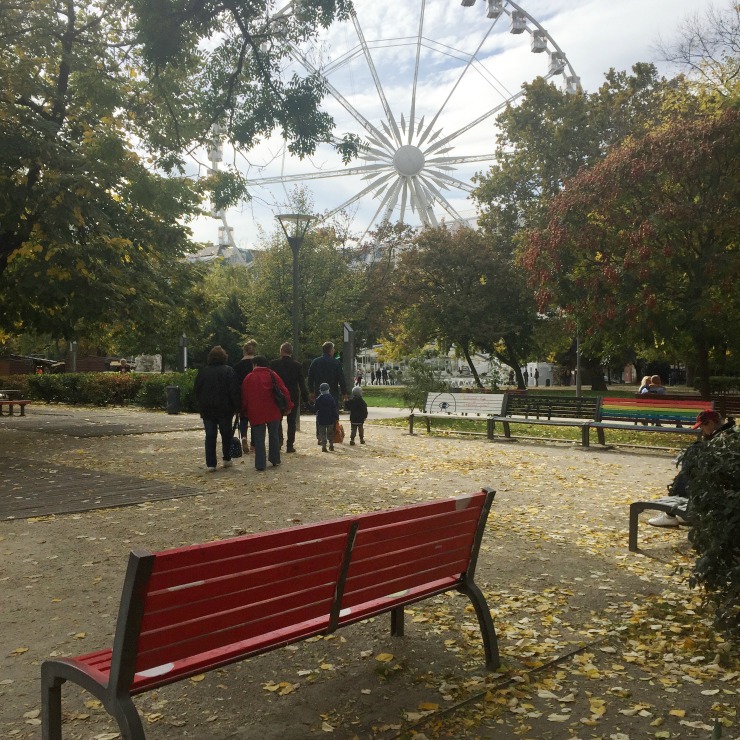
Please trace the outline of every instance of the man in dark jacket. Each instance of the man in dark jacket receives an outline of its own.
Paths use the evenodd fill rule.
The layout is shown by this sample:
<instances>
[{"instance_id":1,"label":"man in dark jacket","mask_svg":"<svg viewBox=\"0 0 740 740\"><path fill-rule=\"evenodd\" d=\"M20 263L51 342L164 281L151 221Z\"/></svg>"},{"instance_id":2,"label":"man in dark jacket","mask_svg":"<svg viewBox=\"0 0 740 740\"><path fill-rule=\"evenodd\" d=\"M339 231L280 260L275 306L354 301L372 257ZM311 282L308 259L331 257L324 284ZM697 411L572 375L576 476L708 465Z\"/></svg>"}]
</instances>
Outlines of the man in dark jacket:
<instances>
[{"instance_id":1,"label":"man in dark jacket","mask_svg":"<svg viewBox=\"0 0 740 740\"><path fill-rule=\"evenodd\" d=\"M339 404L340 390L343 401L348 399L346 382L340 362L334 358L335 349L333 342L325 342L322 346L323 354L312 361L309 367L308 378L308 384L310 392L310 400L313 401L319 393L319 389L322 383L328 383L331 394Z\"/></svg>"},{"instance_id":2,"label":"man in dark jacket","mask_svg":"<svg viewBox=\"0 0 740 740\"><path fill-rule=\"evenodd\" d=\"M233 369L226 364L228 357L222 347L217 345L209 353L206 366L199 371L194 382L194 392L198 408L205 430L205 454L207 471L212 472L216 471L217 459L216 445L219 432L221 436L224 467L231 467L231 442L233 434L232 425L233 416L238 411L240 403L240 393L236 374Z\"/></svg>"},{"instance_id":3,"label":"man in dark jacket","mask_svg":"<svg viewBox=\"0 0 740 740\"><path fill-rule=\"evenodd\" d=\"M289 392L294 405L287 417L287 440L286 453L295 452L296 419L300 412L299 408L301 400L308 400L309 394L304 376L303 369L300 363L292 358L293 350L291 343L285 342L280 346L280 358L271 362L271 367L283 381ZM281 425L280 435L281 447L283 438Z\"/></svg>"},{"instance_id":4,"label":"man in dark jacket","mask_svg":"<svg viewBox=\"0 0 740 740\"><path fill-rule=\"evenodd\" d=\"M320 393L320 386L324 383L328 384L332 396L339 408L340 390L343 402L348 399L346 382L340 362L334 358L335 348L333 342L327 341L322 346L323 354L312 361L309 367L308 378L309 398L312 403ZM317 440L321 443L319 425L317 420L316 431Z\"/></svg>"},{"instance_id":5,"label":"man in dark jacket","mask_svg":"<svg viewBox=\"0 0 740 740\"><path fill-rule=\"evenodd\" d=\"M234 366L234 370L236 374L239 388L241 390L244 379L253 370L253 360L257 351L257 342L251 338L243 346L243 356ZM245 417L240 417L240 432L242 439L242 445L244 454L248 454L250 450L248 438L247 434L248 422Z\"/></svg>"}]
</instances>

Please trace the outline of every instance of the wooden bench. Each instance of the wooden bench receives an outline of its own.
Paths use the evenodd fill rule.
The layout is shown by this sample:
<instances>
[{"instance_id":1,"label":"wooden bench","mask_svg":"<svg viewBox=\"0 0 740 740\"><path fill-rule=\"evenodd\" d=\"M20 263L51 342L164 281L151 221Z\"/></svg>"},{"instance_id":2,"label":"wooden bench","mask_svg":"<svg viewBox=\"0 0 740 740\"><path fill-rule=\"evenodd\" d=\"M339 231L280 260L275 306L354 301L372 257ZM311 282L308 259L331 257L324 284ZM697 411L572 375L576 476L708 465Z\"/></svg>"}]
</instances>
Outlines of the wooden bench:
<instances>
[{"instance_id":1,"label":"wooden bench","mask_svg":"<svg viewBox=\"0 0 740 740\"><path fill-rule=\"evenodd\" d=\"M666 513L673 516L678 515L682 517L685 521L690 521L687 511L688 499L683 497L675 496L668 496L650 501L643 501L635 502L630 505L629 518L629 529L628 542L629 550L633 552L639 551L637 543L637 538L640 513L646 510L654 510Z\"/></svg>"},{"instance_id":2,"label":"wooden bench","mask_svg":"<svg viewBox=\"0 0 740 740\"><path fill-rule=\"evenodd\" d=\"M717 411L725 418L729 416L740 416L740 395L730 394L712 394L708 400L704 400L697 394L668 394L636 394L636 398L659 398L665 400L676 400L681 401L685 400L698 401L702 401L706 404L706 408L712 407Z\"/></svg>"},{"instance_id":3,"label":"wooden bench","mask_svg":"<svg viewBox=\"0 0 740 740\"><path fill-rule=\"evenodd\" d=\"M0 416L4 415L3 408L7 406L8 408L8 416L14 416L14 407L17 406L20 408L20 416L25 416L25 406L31 403L31 400L4 399L0 399Z\"/></svg>"},{"instance_id":4,"label":"wooden bench","mask_svg":"<svg viewBox=\"0 0 740 740\"><path fill-rule=\"evenodd\" d=\"M135 551L130 554L112 648L74 657L50 659L41 664L43 740L62 739L61 685L72 680L96 696L118 723L124 740L144 740L144 727L131 697L313 636L328 634L340 627L390 611L392 635L404 635L404 606L455 589L469 596L478 618L488 669L500 666L497 641L490 610L482 593L473 580L479 550L494 492L485 488L476 494L160 552Z\"/></svg>"},{"instance_id":5,"label":"wooden bench","mask_svg":"<svg viewBox=\"0 0 740 740\"><path fill-rule=\"evenodd\" d=\"M647 432L663 432L699 436L700 430L691 429L699 412L712 408L711 402L698 400L678 400L665 399L656 394L644 394L639 398L602 398L597 418L589 427L596 429L599 443L605 446L605 437L604 430L608 429ZM588 436L583 442L588 447Z\"/></svg>"},{"instance_id":6,"label":"wooden bench","mask_svg":"<svg viewBox=\"0 0 740 740\"><path fill-rule=\"evenodd\" d=\"M583 446L588 446L588 427L597 417L600 399L596 397L581 397L557 395L538 395L526 393L507 392L501 414L493 418L494 424L498 422L502 424L505 438L511 438L511 423L581 428Z\"/></svg>"},{"instance_id":7,"label":"wooden bench","mask_svg":"<svg viewBox=\"0 0 740 740\"><path fill-rule=\"evenodd\" d=\"M494 415L501 413L505 394L462 393L435 392L427 394L423 409L419 412L412 412L409 417L409 434L414 434L414 423L416 418L423 418L426 423L427 432L431 433L431 418L454 418L485 419L487 423L486 434L489 439L493 439L493 424L491 420Z\"/></svg>"}]
</instances>

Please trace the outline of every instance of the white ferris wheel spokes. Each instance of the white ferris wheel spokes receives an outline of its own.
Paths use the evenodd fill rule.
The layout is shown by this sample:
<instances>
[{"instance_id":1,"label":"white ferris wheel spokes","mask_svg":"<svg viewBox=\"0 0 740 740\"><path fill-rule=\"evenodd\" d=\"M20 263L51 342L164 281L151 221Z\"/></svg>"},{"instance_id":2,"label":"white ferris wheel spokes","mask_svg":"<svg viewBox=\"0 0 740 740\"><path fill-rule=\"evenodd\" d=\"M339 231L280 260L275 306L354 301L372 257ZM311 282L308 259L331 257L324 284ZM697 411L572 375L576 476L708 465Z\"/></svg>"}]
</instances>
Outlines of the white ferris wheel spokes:
<instances>
[{"instance_id":1,"label":"white ferris wheel spokes","mask_svg":"<svg viewBox=\"0 0 740 740\"><path fill-rule=\"evenodd\" d=\"M522 83L535 77L558 78L569 92L580 91L579 80L565 55L543 27L517 3L506 0L483 0L485 12L452 6L447 0L423 0L414 4L394 0L356 0L351 22L332 27L321 47L292 47L292 58L298 74L320 72L327 82L326 109L333 115L338 131L358 134L364 145L358 160L345 167L327 146L308 161L294 160L282 152L279 172L255 164L251 153L247 181L253 190L278 186L281 193L287 184L320 181L318 197L326 206L325 218L354 207L365 231L383 220L433 226L443 217L461 223L469 222L471 179L481 163L494 162L495 137L494 116L522 96ZM388 31L402 29L417 12L414 35L397 35ZM543 55L550 60L545 69L539 69ZM531 37L528 50L522 42L522 35ZM462 0L462 6L474 6L475 0ZM279 14L292 12L289 4Z\"/></svg>"}]
</instances>

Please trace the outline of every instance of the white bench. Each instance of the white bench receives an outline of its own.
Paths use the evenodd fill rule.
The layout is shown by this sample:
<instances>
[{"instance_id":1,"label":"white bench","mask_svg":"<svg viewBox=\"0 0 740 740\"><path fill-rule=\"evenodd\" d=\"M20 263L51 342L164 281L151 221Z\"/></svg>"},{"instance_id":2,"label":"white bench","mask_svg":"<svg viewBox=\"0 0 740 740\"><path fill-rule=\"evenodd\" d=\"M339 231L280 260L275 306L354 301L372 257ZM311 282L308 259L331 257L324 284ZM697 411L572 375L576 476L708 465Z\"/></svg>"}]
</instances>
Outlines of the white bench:
<instances>
[{"instance_id":1,"label":"white bench","mask_svg":"<svg viewBox=\"0 0 740 740\"><path fill-rule=\"evenodd\" d=\"M505 394L466 393L434 392L427 394L423 409L416 412L412 411L409 417L409 434L414 434L414 423L416 418L423 418L426 423L427 432L431 433L431 418L479 419L486 419L486 435L488 439L493 439L493 417L501 414L504 401Z\"/></svg>"}]
</instances>

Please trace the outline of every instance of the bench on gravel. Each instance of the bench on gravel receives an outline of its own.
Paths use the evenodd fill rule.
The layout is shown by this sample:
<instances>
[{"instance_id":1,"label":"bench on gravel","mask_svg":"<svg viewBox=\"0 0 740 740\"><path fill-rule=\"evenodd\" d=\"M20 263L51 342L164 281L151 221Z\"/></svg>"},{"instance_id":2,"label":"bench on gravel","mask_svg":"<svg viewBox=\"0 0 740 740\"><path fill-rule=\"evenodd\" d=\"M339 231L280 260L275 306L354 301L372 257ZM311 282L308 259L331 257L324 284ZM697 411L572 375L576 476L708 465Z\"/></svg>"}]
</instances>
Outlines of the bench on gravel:
<instances>
[{"instance_id":1,"label":"bench on gravel","mask_svg":"<svg viewBox=\"0 0 740 740\"><path fill-rule=\"evenodd\" d=\"M414 423L416 418L423 418L426 423L427 432L431 433L431 419L436 418L459 418L486 420L487 424L486 432L487 438L492 439L493 431L492 417L501 413L505 394L464 393L435 392L427 394L423 409L417 413L413 411L409 416L409 434L414 434Z\"/></svg>"},{"instance_id":2,"label":"bench on gravel","mask_svg":"<svg viewBox=\"0 0 740 740\"><path fill-rule=\"evenodd\" d=\"M511 423L568 427L576 427L581 429L582 441L583 446L588 446L588 426L598 417L599 397L580 397L557 395L538 395L526 393L506 392L502 414L494 416L493 422L502 424L505 438L511 439Z\"/></svg>"},{"instance_id":3,"label":"bench on gravel","mask_svg":"<svg viewBox=\"0 0 740 740\"><path fill-rule=\"evenodd\" d=\"M640 513L647 510L653 510L663 512L673 516L677 515L689 523L690 519L687 512L688 499L683 497L675 496L668 496L650 501L640 501L630 504L628 545L630 551L635 552L639 551L637 543L637 538Z\"/></svg>"},{"instance_id":4,"label":"bench on gravel","mask_svg":"<svg viewBox=\"0 0 740 740\"><path fill-rule=\"evenodd\" d=\"M135 551L130 554L112 648L74 657L49 659L41 665L43 740L59 740L62 736L61 692L64 681L72 681L92 693L118 722L123 739L144 740L144 728L131 697L187 678L390 611L392 635L403 636L405 606L455 589L469 596L479 622L488 669L499 667L497 639L488 604L473 577L494 491L485 488L476 494L158 552Z\"/></svg>"},{"instance_id":5,"label":"bench on gravel","mask_svg":"<svg viewBox=\"0 0 740 740\"><path fill-rule=\"evenodd\" d=\"M589 427L596 429L599 443L605 445L605 429L653 432L662 432L698 436L700 431L691 429L699 412L713 408L711 401L693 400L679 400L662 399L659 395L643 394L642 398L602 398L597 418ZM588 436L583 444L588 445Z\"/></svg>"},{"instance_id":6,"label":"bench on gravel","mask_svg":"<svg viewBox=\"0 0 740 740\"><path fill-rule=\"evenodd\" d=\"M7 406L8 408L8 416L14 416L14 407L18 406L20 410L20 416L25 416L25 406L31 403L31 400L4 399L0 399L0 416L4 415L3 408Z\"/></svg>"}]
</instances>

